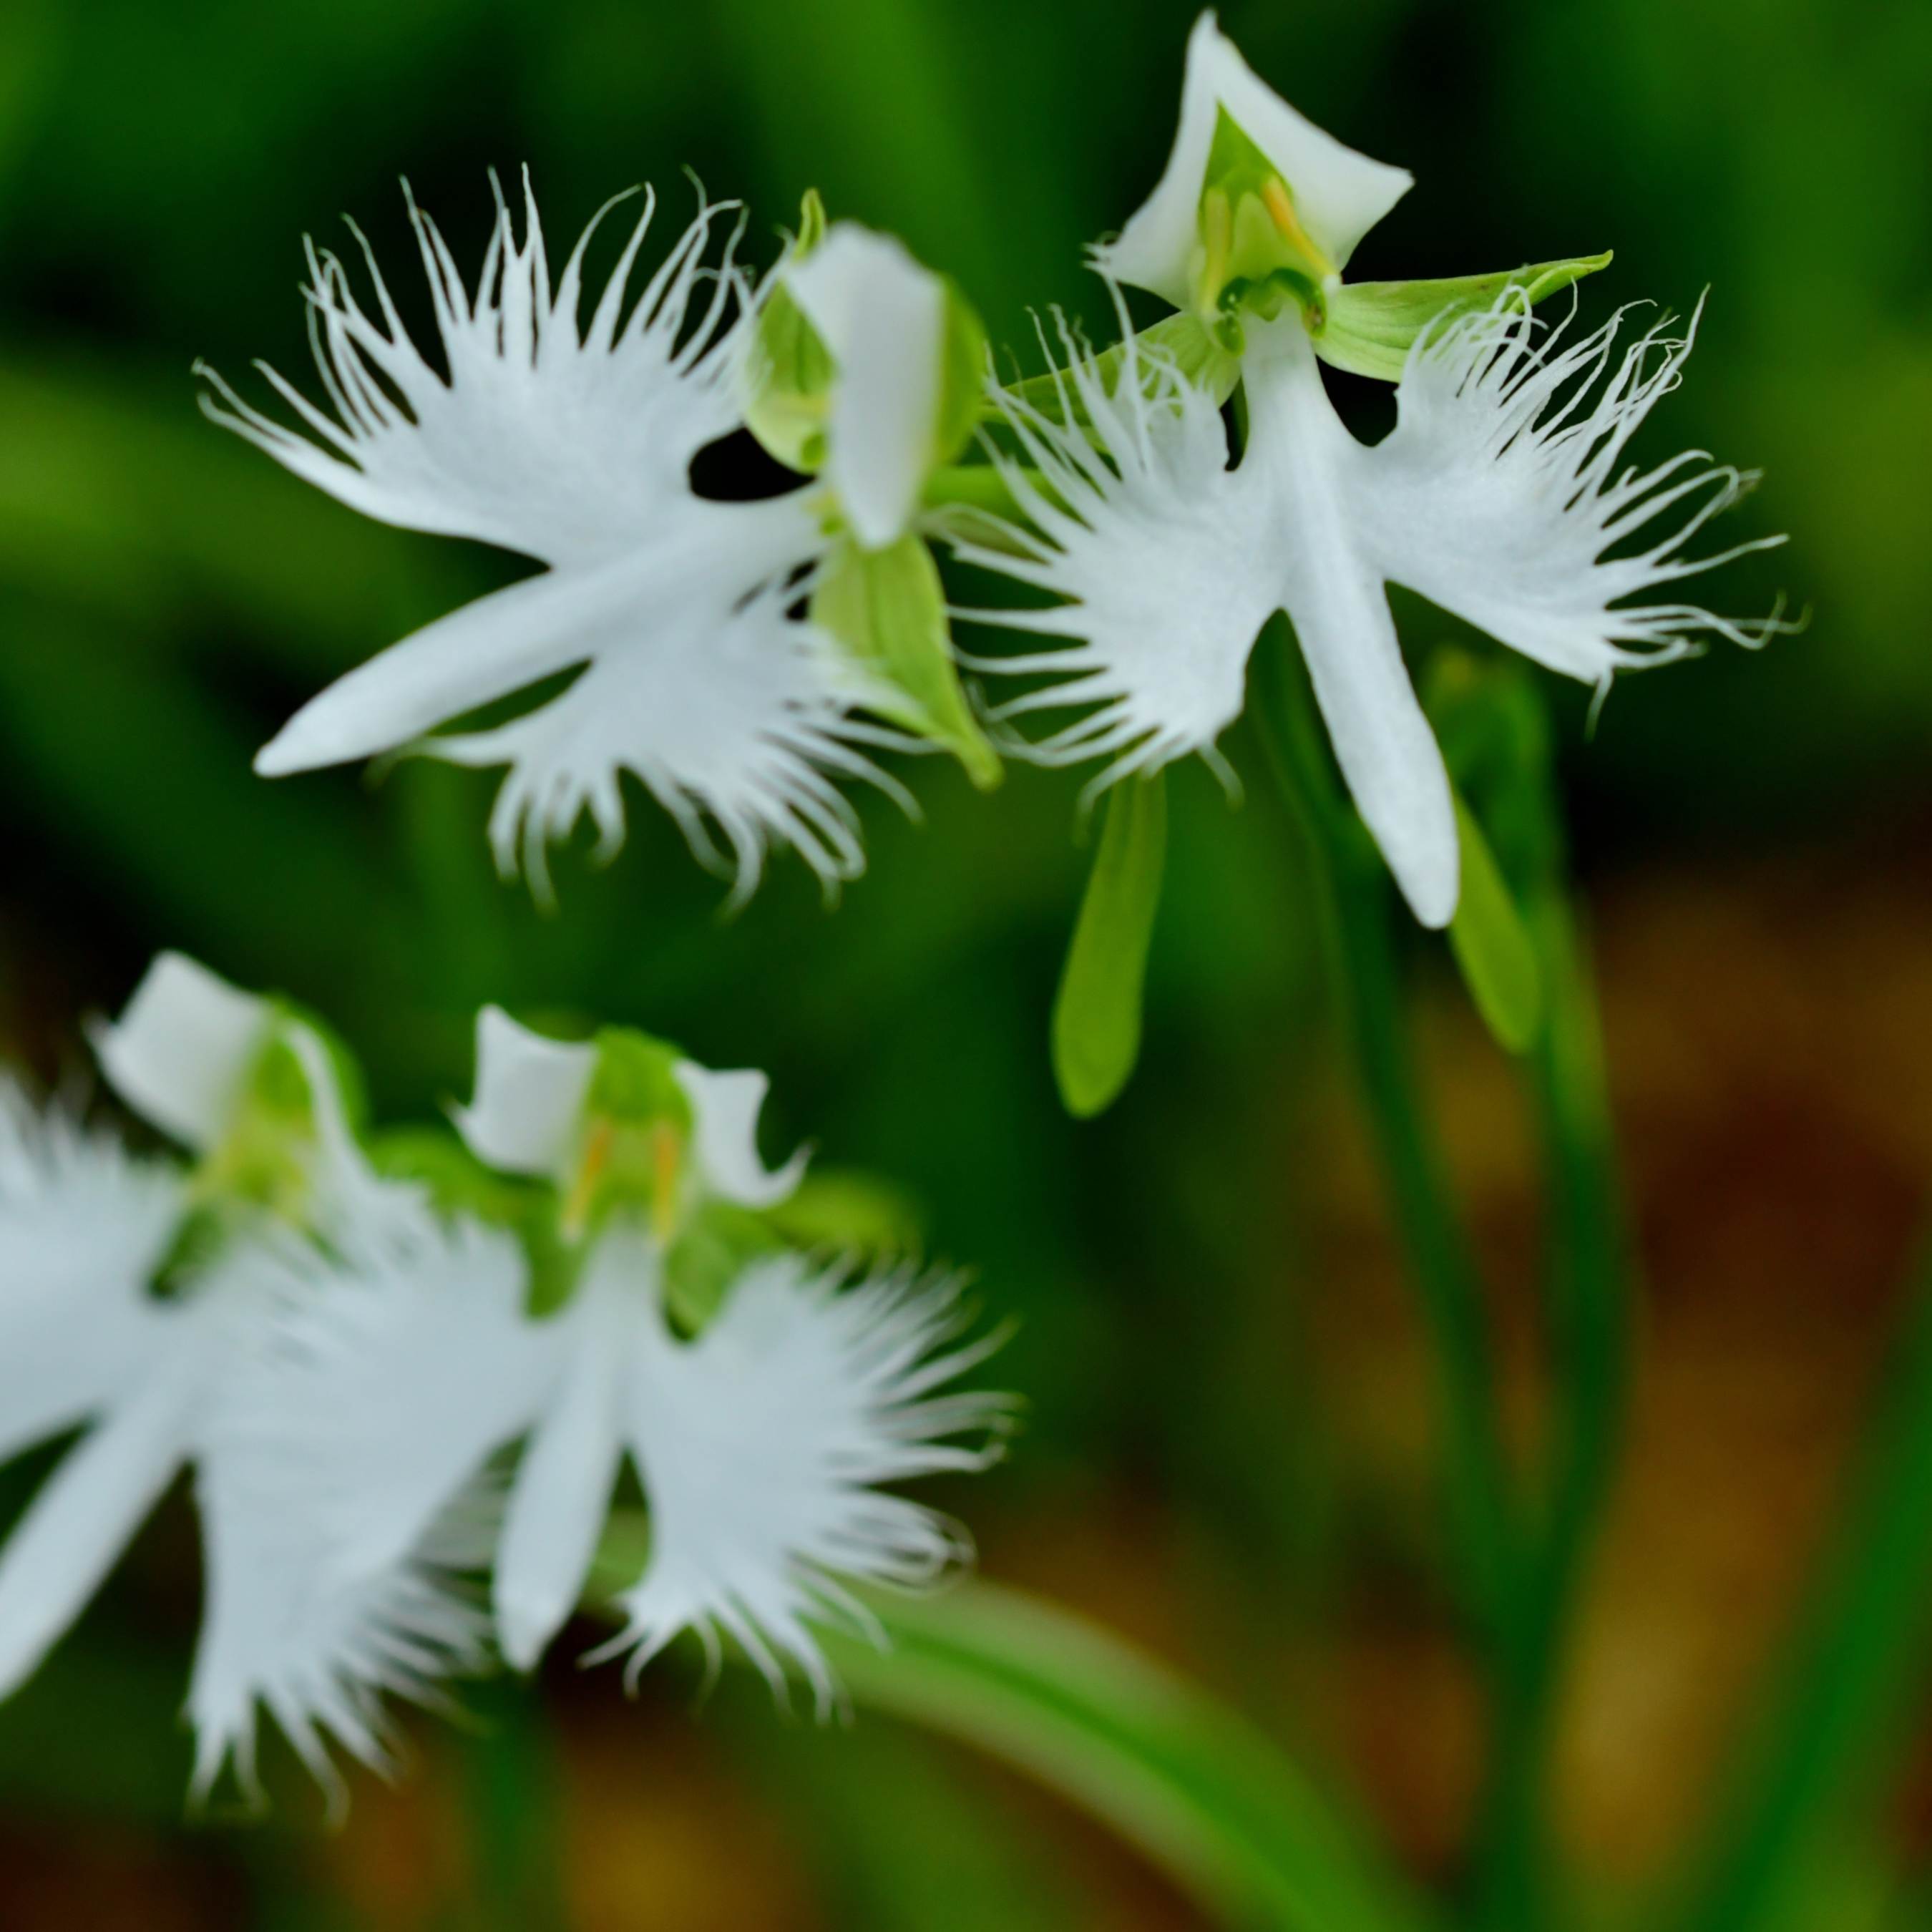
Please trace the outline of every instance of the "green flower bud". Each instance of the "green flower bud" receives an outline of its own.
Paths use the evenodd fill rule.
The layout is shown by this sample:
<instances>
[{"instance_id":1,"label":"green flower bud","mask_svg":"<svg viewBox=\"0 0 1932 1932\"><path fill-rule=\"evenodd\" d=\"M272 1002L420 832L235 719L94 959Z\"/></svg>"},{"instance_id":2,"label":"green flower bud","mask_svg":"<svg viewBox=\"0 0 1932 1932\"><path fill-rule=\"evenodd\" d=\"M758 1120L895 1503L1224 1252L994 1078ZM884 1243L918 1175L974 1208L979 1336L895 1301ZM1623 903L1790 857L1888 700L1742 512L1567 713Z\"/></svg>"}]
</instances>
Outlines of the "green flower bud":
<instances>
[{"instance_id":1,"label":"green flower bud","mask_svg":"<svg viewBox=\"0 0 1932 1932\"><path fill-rule=\"evenodd\" d=\"M848 540L826 560L811 600L812 620L836 640L864 680L867 703L882 716L943 747L959 759L975 785L983 790L998 786L1003 776L1000 761L973 715L958 679L944 592L932 556L922 538L908 532L886 548L868 550Z\"/></svg>"}]
</instances>

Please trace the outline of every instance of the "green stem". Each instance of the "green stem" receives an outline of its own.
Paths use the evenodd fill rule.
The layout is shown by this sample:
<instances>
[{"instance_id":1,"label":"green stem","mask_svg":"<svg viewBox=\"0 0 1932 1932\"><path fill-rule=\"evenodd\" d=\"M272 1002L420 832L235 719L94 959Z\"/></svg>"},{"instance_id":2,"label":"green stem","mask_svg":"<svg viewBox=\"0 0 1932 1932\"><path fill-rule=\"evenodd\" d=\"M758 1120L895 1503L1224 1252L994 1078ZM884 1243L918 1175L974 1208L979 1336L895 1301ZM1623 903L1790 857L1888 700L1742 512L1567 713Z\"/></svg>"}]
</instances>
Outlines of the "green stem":
<instances>
[{"instance_id":1,"label":"green stem","mask_svg":"<svg viewBox=\"0 0 1932 1932\"><path fill-rule=\"evenodd\" d=\"M568 1926L556 1798L557 1778L536 1692L521 1681L499 1680L478 1688L473 1699L476 1728L464 1740L462 1784L468 1827L473 1895L470 1923L490 1932L521 1932L521 1928Z\"/></svg>"},{"instance_id":2,"label":"green stem","mask_svg":"<svg viewBox=\"0 0 1932 1932\"><path fill-rule=\"evenodd\" d=\"M1559 868L1555 867L1528 897L1526 910L1544 980L1546 1022L1529 1063L1551 1216L1550 1310L1557 1393L1556 1464L1544 1532L1527 1568L1519 1618L1519 1658L1500 1708L1484 1829L1484 1922L1516 1929L1546 1916L1550 1760L1561 1682L1582 1571L1616 1467L1628 1376L1628 1250L1601 1058L1600 1033L1588 962L1570 912Z\"/></svg>"},{"instance_id":3,"label":"green stem","mask_svg":"<svg viewBox=\"0 0 1932 1932\"><path fill-rule=\"evenodd\" d=\"M1882 1766L1926 1676L1928 1627L1932 1627L1932 1261L1923 1270L1909 1327L1893 1364L1886 1407L1865 1447L1860 1478L1837 1562L1802 1630L1786 1688L1734 1813L1694 1892L1684 1932L1749 1932L1790 1922L1789 1907L1826 1826Z\"/></svg>"},{"instance_id":4,"label":"green stem","mask_svg":"<svg viewBox=\"0 0 1932 1932\"><path fill-rule=\"evenodd\" d=\"M1432 1343L1462 1588L1469 1612L1488 1640L1492 1668L1506 1672L1514 1651L1514 1508L1508 1466L1499 1434L1481 1285L1424 1118L1410 1052L1384 868L1365 830L1340 794L1329 766L1298 656L1280 618L1264 632L1251 663L1252 700L1279 783L1304 836L1330 980L1342 1006L1361 1092Z\"/></svg>"}]
</instances>

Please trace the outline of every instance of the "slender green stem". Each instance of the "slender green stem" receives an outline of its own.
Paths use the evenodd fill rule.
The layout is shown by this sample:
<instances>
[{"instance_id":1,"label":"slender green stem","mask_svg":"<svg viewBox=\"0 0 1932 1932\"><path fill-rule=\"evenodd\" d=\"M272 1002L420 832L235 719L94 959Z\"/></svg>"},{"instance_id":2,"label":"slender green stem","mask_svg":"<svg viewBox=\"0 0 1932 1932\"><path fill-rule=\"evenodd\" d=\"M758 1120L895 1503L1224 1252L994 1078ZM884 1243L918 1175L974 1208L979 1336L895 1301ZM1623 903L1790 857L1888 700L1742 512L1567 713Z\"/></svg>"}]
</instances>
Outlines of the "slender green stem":
<instances>
[{"instance_id":1,"label":"slender green stem","mask_svg":"<svg viewBox=\"0 0 1932 1932\"><path fill-rule=\"evenodd\" d=\"M1361 1091L1433 1346L1461 1583L1468 1610L1487 1639L1492 1666L1506 1672L1512 1654L1516 1533L1510 1476L1498 1431L1482 1286L1423 1115L1410 1050L1384 871L1364 829L1342 798L1328 764L1299 660L1278 618L1264 635L1252 660L1252 700L1280 787L1304 833L1332 983L1342 1004Z\"/></svg>"},{"instance_id":2,"label":"slender green stem","mask_svg":"<svg viewBox=\"0 0 1932 1932\"><path fill-rule=\"evenodd\" d=\"M568 1925L556 1801L556 1775L537 1696L526 1683L500 1679L476 1690L477 1728L464 1741L462 1786L467 1818L473 1893L469 1923L491 1932Z\"/></svg>"},{"instance_id":3,"label":"slender green stem","mask_svg":"<svg viewBox=\"0 0 1932 1932\"><path fill-rule=\"evenodd\" d=\"M1518 1626L1519 1656L1500 1709L1483 1828L1485 1922L1510 1929L1535 1924L1547 1914L1550 1757L1581 1572L1616 1467L1628 1375L1628 1251L1601 1059L1600 1030L1589 967L1556 866L1525 905L1544 981L1546 1021L1528 1068L1540 1129L1551 1220L1549 1305L1556 1373L1555 1468L1542 1534L1526 1568Z\"/></svg>"},{"instance_id":4,"label":"slender green stem","mask_svg":"<svg viewBox=\"0 0 1932 1932\"><path fill-rule=\"evenodd\" d=\"M1927 1674L1928 1630L1932 1630L1932 1260L1924 1264L1909 1326L1894 1362L1888 1401L1869 1441L1838 1557L1800 1633L1785 1692L1743 1786L1742 1797L1694 1890L1684 1932L1750 1932L1790 1922L1789 1906L1827 1826L1882 1766Z\"/></svg>"}]
</instances>

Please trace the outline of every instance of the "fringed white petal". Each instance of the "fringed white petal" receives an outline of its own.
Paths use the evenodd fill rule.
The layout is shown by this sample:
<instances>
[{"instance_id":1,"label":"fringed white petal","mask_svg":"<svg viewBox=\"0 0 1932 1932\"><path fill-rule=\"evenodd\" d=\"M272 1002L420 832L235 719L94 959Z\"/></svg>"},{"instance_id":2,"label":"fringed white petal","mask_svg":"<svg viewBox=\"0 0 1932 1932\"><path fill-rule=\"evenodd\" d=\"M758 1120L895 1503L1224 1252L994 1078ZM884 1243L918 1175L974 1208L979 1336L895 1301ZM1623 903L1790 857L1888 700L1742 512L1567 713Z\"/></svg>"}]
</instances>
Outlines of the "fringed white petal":
<instances>
[{"instance_id":1,"label":"fringed white petal","mask_svg":"<svg viewBox=\"0 0 1932 1932\"><path fill-rule=\"evenodd\" d=\"M721 1633L736 1641L782 1695L788 1666L805 1674L823 1715L838 1698L834 1676L808 1625L822 1618L878 1636L876 1622L845 1586L853 1580L911 1587L928 1584L969 1552L962 1532L929 1510L876 1486L943 1470L978 1469L996 1454L1010 1407L1000 1395L944 1392L993 1344L957 1345L962 1321L955 1291L898 1269L847 1288L844 1272L788 1256L754 1264L739 1280L719 1316L694 1342L679 1342L654 1311L640 1328L627 1414L629 1444L643 1478L650 1513L650 1560L640 1581L620 1599L627 1627L600 1654L628 1654L632 1677L682 1630L694 1630L714 1654Z\"/></svg>"},{"instance_id":2,"label":"fringed white petal","mask_svg":"<svg viewBox=\"0 0 1932 1932\"><path fill-rule=\"evenodd\" d=\"M202 1522L206 1601L186 1712L195 1732L194 1794L205 1797L231 1762L243 1791L256 1797L258 1714L265 1710L322 1787L339 1803L342 1787L329 1756L330 1742L371 1768L386 1773L392 1764L386 1696L440 1707L442 1678L482 1669L489 1656L489 1618L477 1580L489 1562L500 1514L497 1485L484 1478L466 1485L399 1560L350 1576L342 1574L328 1533L339 1498L331 1464L317 1456L268 1454L251 1424L238 1430L218 1426L200 1456L196 1490ZM338 1425L345 1433L362 1426L362 1418L348 1415Z\"/></svg>"},{"instance_id":3,"label":"fringed white petal","mask_svg":"<svg viewBox=\"0 0 1932 1932\"><path fill-rule=\"evenodd\" d=\"M676 1064L674 1074L693 1108L696 1158L702 1184L710 1193L742 1206L763 1210L776 1206L795 1191L809 1160L809 1150L800 1148L778 1168L767 1171L758 1150L757 1123L770 1084L767 1076L754 1069L712 1072L685 1060Z\"/></svg>"},{"instance_id":4,"label":"fringed white petal","mask_svg":"<svg viewBox=\"0 0 1932 1932\"><path fill-rule=\"evenodd\" d=\"M101 1412L133 1389L167 1331L171 1311L149 1296L148 1282L165 1258L185 1204L183 1178L166 1163L134 1159L108 1133L87 1130L62 1108L38 1108L16 1084L0 1075L0 1460Z\"/></svg>"},{"instance_id":5,"label":"fringed white petal","mask_svg":"<svg viewBox=\"0 0 1932 1932\"><path fill-rule=\"evenodd\" d=\"M678 824L700 860L734 878L734 904L754 890L772 846L795 847L830 891L864 869L859 818L836 781L868 781L910 808L911 801L861 748L907 742L903 736L856 716L863 697L831 640L788 614L795 590L774 584L735 603L718 593L650 613L648 622L625 620L613 607L610 629L578 654L592 659L575 684L540 709L494 730L424 740L421 751L465 766L510 766L490 817L490 837L500 867L511 874L521 865L540 895L548 890L546 850L588 814L601 835L600 856L614 854L625 836L621 774L632 772Z\"/></svg>"},{"instance_id":6,"label":"fringed white petal","mask_svg":"<svg viewBox=\"0 0 1932 1932\"><path fill-rule=\"evenodd\" d=\"M572 1154L598 1053L595 1044L555 1040L525 1028L502 1009L491 1005L480 1011L477 1022L474 1096L470 1106L452 1109L452 1117L465 1142L480 1160L504 1172L553 1178L562 1174Z\"/></svg>"},{"instance_id":7,"label":"fringed white petal","mask_svg":"<svg viewBox=\"0 0 1932 1932\"><path fill-rule=\"evenodd\" d=\"M730 204L704 206L632 300L629 286L656 205L647 190L636 224L587 322L580 314L584 250L608 203L580 239L554 286L538 213L526 177L523 240L500 195L497 218L474 290L468 289L438 229L410 200L410 210L434 303L446 374L430 364L408 337L367 244L354 230L376 299L374 318L356 298L349 271L334 254L308 248L308 298L315 361L331 408L317 408L272 369L263 372L302 426L288 428L246 403L214 375L203 406L213 418L256 443L292 471L368 515L408 527L477 538L558 566L591 565L626 554L688 494L688 466L696 452L736 425L730 337L748 306L732 255L739 231ZM706 259L720 221L730 230L721 263Z\"/></svg>"},{"instance_id":8,"label":"fringed white petal","mask_svg":"<svg viewBox=\"0 0 1932 1932\"><path fill-rule=\"evenodd\" d=\"M1306 119L1255 75L1208 11L1200 16L1189 40L1179 128L1169 160L1152 195L1128 221L1117 240L1094 250L1096 261L1118 281L1153 290L1180 307L1187 304L1190 261L1198 244L1198 212L1219 111L1222 107L1280 171L1293 195L1295 211L1305 230L1338 269L1344 266L1362 236L1382 218L1413 183L1408 171L1364 157Z\"/></svg>"},{"instance_id":9,"label":"fringed white petal","mask_svg":"<svg viewBox=\"0 0 1932 1932\"><path fill-rule=\"evenodd\" d=\"M829 886L863 868L856 820L837 782L864 778L902 796L859 748L904 740L854 715L867 698L830 644L790 614L806 586L798 580L829 542L803 492L762 503L721 503L698 496L688 478L693 455L737 425L740 329L752 306L728 242L722 264L706 259L721 209L704 208L633 302L626 291L651 211L650 202L587 322L580 319L583 240L554 287L528 184L523 240L502 208L476 290L466 290L435 226L412 208L448 368L446 377L410 343L373 263L376 319L358 305L340 262L312 254L310 290L317 360L332 416L270 374L302 428L279 424L214 381L208 412L348 504L392 523L480 538L538 559L552 568L428 626L343 679L301 710L258 757L257 770L275 776L407 748L469 765L510 766L490 822L499 863L547 894L546 849L589 814L608 855L625 836L621 774L633 772L679 822L700 858L734 870L740 896L754 888L770 846L795 844ZM424 734L573 667L582 675L562 695L500 728L446 738Z\"/></svg>"},{"instance_id":10,"label":"fringed white petal","mask_svg":"<svg viewBox=\"0 0 1932 1932\"><path fill-rule=\"evenodd\" d=\"M960 557L1065 600L1047 608L963 612L977 620L1064 639L1054 650L973 663L989 674L1042 674L1047 682L995 710L996 722L1041 711L1078 709L1081 716L1038 743L1008 748L1048 764L1106 760L1096 785L1150 771L1192 752L1211 755L1214 740L1242 709L1246 662L1259 629L1281 602L1267 505L1229 464L1226 431L1215 398L1127 339L1124 367L1113 384L1062 324L1067 365L1058 371L1060 403L1052 417L1004 391L994 394L1024 460L995 451L993 460L1033 528L1004 526L997 548L975 540L973 524L962 521L952 542Z\"/></svg>"},{"instance_id":11,"label":"fringed white petal","mask_svg":"<svg viewBox=\"0 0 1932 1932\"><path fill-rule=\"evenodd\" d=\"M192 1150L205 1151L229 1125L241 1084L267 1040L273 1016L268 1001L235 988L194 960L177 952L164 951L152 963L117 1022L95 1028L92 1043L102 1070L122 1099L144 1118Z\"/></svg>"},{"instance_id":12,"label":"fringed white petal","mask_svg":"<svg viewBox=\"0 0 1932 1932\"><path fill-rule=\"evenodd\" d=\"M1759 538L1700 560L1684 557L1684 548L1711 518L1744 495L1756 477L1688 452L1648 470L1621 466L1628 442L1660 398L1676 386L1696 334L1696 315L1679 336L1665 316L1618 354L1623 314L1576 341L1534 320L1525 292L1512 288L1487 310L1455 320L1418 339L1397 392L1398 425L1382 442L1360 454L1349 497L1354 520L1382 574L1412 590L1552 670L1604 687L1618 669L1666 662L1695 650L1699 632L1756 646L1786 626L1778 613L1756 622L1722 617L1678 598L1634 607L1628 601L1783 538Z\"/></svg>"},{"instance_id":13,"label":"fringed white petal","mask_svg":"<svg viewBox=\"0 0 1932 1932\"><path fill-rule=\"evenodd\" d=\"M466 1220L445 1224L424 1216L405 1234L392 1224L339 1233L328 1255L291 1244L250 1261L251 1272L275 1305L271 1334L224 1424L266 1461L323 1472L315 1508L334 1573L346 1582L370 1578L409 1558L440 1516L497 1450L523 1433L541 1410L565 1360L555 1322L532 1322L524 1314L528 1264L512 1236Z\"/></svg>"}]
</instances>

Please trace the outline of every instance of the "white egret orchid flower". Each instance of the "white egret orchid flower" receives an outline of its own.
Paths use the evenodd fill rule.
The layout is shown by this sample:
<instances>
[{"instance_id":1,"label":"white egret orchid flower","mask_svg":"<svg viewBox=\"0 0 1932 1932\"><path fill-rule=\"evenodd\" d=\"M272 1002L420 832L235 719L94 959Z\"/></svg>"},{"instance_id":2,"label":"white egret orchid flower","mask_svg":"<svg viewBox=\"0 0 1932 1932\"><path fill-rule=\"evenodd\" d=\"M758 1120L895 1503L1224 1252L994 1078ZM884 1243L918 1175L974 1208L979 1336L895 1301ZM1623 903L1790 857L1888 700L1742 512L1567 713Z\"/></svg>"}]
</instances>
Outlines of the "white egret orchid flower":
<instances>
[{"instance_id":1,"label":"white egret orchid flower","mask_svg":"<svg viewBox=\"0 0 1932 1932\"><path fill-rule=\"evenodd\" d=\"M629 1459L650 1505L650 1552L640 1576L616 1599L627 1624L604 1653L628 1652L632 1674L686 1628L715 1654L720 1632L734 1638L781 1691L788 1663L806 1675L824 1710L836 1685L808 1622L820 1617L876 1631L849 1580L914 1585L930 1580L962 1553L961 1534L930 1510L876 1486L935 1471L978 1468L988 1460L1006 1405L1000 1396L942 1392L987 1346L956 1345L957 1298L902 1268L848 1286L846 1270L776 1250L750 1258L694 1340L677 1334L666 1301L667 1256L682 1225L710 1202L770 1208L796 1186L805 1156L767 1170L754 1145L764 1076L705 1071L640 1036L612 1034L589 1046L548 1041L491 1009L481 1016L476 1101L456 1118L472 1151L499 1168L556 1183L579 1267L563 1306L533 1318L525 1255L510 1233L458 1222L429 1240L386 1241L308 1266L322 1279L285 1328L282 1373L255 1385L259 1438L298 1458L336 1441L341 1414L359 1418L349 1444L328 1450L338 1486L338 1568L345 1578L388 1571L499 1452L521 1440L496 1557L494 1591L498 1641L512 1664L530 1668L584 1597L622 1465Z\"/></svg>"},{"instance_id":2,"label":"white egret orchid flower","mask_svg":"<svg viewBox=\"0 0 1932 1932\"><path fill-rule=\"evenodd\" d=\"M1249 418L1246 448L1233 470L1216 395L1155 349L1129 340L1112 368L1067 337L1056 404L1042 407L1008 391L995 398L1024 460L994 457L1030 526L1006 529L996 547L962 536L959 553L1060 599L1048 608L970 614L1064 640L1052 650L976 662L981 670L1048 676L997 716L1073 708L1082 715L1032 748L1046 763L1105 760L1096 788L1214 747L1243 706L1246 664L1262 624L1277 610L1292 620L1342 775L1406 896L1424 924L1447 925L1459 899L1459 844L1448 774L1405 668L1384 587L1402 584L1550 669L1605 688L1616 670L1682 657L1701 632L1754 646L1783 625L1738 622L1678 599L1634 607L1630 600L1780 538L1760 538L1702 559L1684 556L1685 542L1756 479L1688 452L1646 471L1620 466L1629 438L1679 377L1696 324L1676 337L1660 322L1618 353L1622 316L1579 340L1534 322L1522 283L1407 325L1394 430L1373 447L1359 443L1333 410L1317 365L1344 264L1359 238L1410 185L1407 174L1354 153L1308 123L1258 80L1206 14L1190 40L1180 135L1156 193L1096 260L1106 274L1226 320L1230 290L1261 290L1259 306L1232 315ZM1242 190L1237 214L1206 176L1219 143Z\"/></svg>"},{"instance_id":3,"label":"white egret orchid flower","mask_svg":"<svg viewBox=\"0 0 1932 1932\"><path fill-rule=\"evenodd\" d=\"M350 1130L328 1048L314 1030L177 955L160 956L118 1022L97 1035L99 1062L124 1101L202 1159L194 1174L160 1157L138 1157L58 1108L36 1111L16 1088L0 1087L0 1458L78 1426L86 1432L46 1480L0 1551L0 1696L17 1688L86 1604L154 1503L184 1468L194 1466L206 1558L206 1606L188 1707L196 1731L196 1786L206 1789L232 1751L252 1785L256 1706L266 1705L302 1756L326 1779L325 1730L367 1761L382 1761L380 1693L426 1695L431 1677L478 1658L488 1624L432 1577L442 1562L480 1564L488 1544L472 1535L460 1547L446 1521L395 1564L345 1587L317 1570L318 1541L294 1491L260 1483L256 1471L230 1453L228 1418L274 1303L260 1224L380 1226L404 1204L372 1175ZM206 1255L182 1238L198 1211L225 1216ZM180 1279L160 1293L157 1280L178 1258Z\"/></svg>"},{"instance_id":4,"label":"white egret orchid flower","mask_svg":"<svg viewBox=\"0 0 1932 1932\"><path fill-rule=\"evenodd\" d=\"M700 859L734 871L739 897L755 887L770 846L795 847L830 889L863 869L858 821L837 782L862 778L910 802L867 754L904 736L856 714L869 701L866 679L821 629L795 616L807 572L828 548L824 491L811 484L759 502L718 502L693 488L693 458L742 422L740 374L757 309L731 235L714 263L707 246L730 205L705 206L632 299L629 285L655 208L650 195L587 321L580 314L590 224L555 282L526 179L522 241L502 201L473 292L434 223L410 202L446 364L439 370L412 342L359 230L376 311L365 312L339 259L310 247L308 296L315 358L332 415L268 368L262 371L299 422L293 428L253 407L210 371L207 412L352 508L393 525L475 538L536 560L544 570L430 625L345 676L299 711L257 758L257 770L274 776L406 748L465 765L509 767L490 818L498 863L548 890L546 848L590 814L609 854L626 833L621 774L632 772L680 825ZM902 487L896 472L874 484L862 379L837 467L862 516ZM424 734L573 668L578 679L548 702L491 729Z\"/></svg>"}]
</instances>

